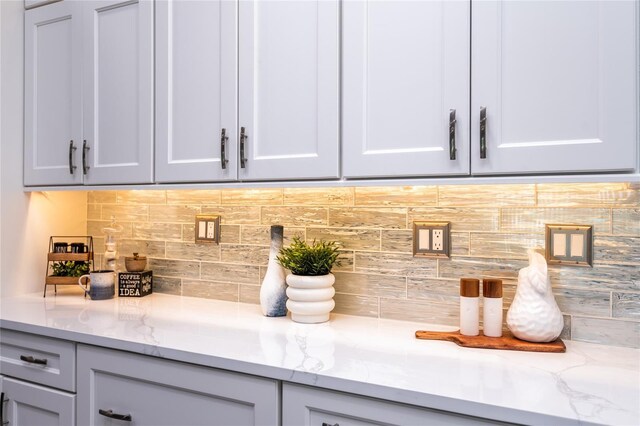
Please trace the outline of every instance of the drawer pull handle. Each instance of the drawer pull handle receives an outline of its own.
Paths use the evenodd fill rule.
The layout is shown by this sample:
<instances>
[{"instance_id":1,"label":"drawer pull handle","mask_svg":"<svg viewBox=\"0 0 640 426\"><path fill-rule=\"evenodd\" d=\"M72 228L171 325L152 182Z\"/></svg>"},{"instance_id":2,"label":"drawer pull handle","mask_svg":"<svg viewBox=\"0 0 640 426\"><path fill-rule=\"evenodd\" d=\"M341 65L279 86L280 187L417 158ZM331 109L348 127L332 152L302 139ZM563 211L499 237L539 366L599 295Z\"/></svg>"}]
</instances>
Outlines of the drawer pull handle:
<instances>
[{"instance_id":1,"label":"drawer pull handle","mask_svg":"<svg viewBox=\"0 0 640 426\"><path fill-rule=\"evenodd\" d=\"M322 426L339 426L339 424L337 423L333 424L329 424L329 423L324 422L323 421Z\"/></svg>"},{"instance_id":2,"label":"drawer pull handle","mask_svg":"<svg viewBox=\"0 0 640 426\"><path fill-rule=\"evenodd\" d=\"M45 365L47 365L47 359L41 359L35 358L32 356L27 356L21 355L20 358L22 361L34 364Z\"/></svg>"},{"instance_id":3,"label":"drawer pull handle","mask_svg":"<svg viewBox=\"0 0 640 426\"><path fill-rule=\"evenodd\" d=\"M9 401L7 400L9 399L5 400L5 394L6 393L2 392L0 394L0 424L3 426L9 423L7 420L6 422L2 419L4 419L4 403Z\"/></svg>"},{"instance_id":4,"label":"drawer pull handle","mask_svg":"<svg viewBox=\"0 0 640 426\"><path fill-rule=\"evenodd\" d=\"M104 416L110 418L123 421L132 421L132 418L130 414L126 414L126 415L114 413L112 410L105 410L99 409L99 414Z\"/></svg>"}]
</instances>

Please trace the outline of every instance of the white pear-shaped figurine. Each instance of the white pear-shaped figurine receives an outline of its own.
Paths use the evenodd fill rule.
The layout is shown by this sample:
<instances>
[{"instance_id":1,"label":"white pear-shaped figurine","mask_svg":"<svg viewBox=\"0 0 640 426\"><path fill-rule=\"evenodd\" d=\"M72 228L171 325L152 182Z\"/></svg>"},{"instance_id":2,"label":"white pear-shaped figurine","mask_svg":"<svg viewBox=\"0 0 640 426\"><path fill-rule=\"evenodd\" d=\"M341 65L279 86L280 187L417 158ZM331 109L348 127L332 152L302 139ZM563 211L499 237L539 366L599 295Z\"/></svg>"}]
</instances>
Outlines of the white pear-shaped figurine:
<instances>
[{"instance_id":1,"label":"white pear-shaped figurine","mask_svg":"<svg viewBox=\"0 0 640 426\"><path fill-rule=\"evenodd\" d=\"M507 325L515 337L532 342L551 342L558 338L563 329L563 317L553 295L550 281L547 274L547 263L543 256L534 249L528 249L529 266L521 269L518 276L518 284L515 297L507 313Z\"/></svg>"}]
</instances>

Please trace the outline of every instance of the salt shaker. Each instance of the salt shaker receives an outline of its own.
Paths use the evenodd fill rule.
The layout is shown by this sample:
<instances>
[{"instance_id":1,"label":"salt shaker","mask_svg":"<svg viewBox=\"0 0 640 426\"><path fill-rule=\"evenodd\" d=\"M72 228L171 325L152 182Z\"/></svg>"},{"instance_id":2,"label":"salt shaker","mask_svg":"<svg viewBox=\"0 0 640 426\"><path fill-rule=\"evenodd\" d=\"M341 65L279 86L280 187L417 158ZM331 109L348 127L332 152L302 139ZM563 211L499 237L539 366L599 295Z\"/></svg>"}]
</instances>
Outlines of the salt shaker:
<instances>
[{"instance_id":1,"label":"salt shaker","mask_svg":"<svg viewBox=\"0 0 640 426\"><path fill-rule=\"evenodd\" d=\"M471 278L460 278L460 334L470 336L477 336L479 333L479 280Z\"/></svg>"}]
</instances>

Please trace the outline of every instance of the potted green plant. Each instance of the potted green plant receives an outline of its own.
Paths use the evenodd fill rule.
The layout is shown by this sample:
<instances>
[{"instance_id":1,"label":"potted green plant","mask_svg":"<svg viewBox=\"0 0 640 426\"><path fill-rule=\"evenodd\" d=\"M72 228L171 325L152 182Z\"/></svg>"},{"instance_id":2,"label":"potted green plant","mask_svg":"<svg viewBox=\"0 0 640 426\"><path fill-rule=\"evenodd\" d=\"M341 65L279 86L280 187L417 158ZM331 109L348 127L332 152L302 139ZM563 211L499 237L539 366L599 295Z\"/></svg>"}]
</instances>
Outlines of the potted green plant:
<instances>
[{"instance_id":1,"label":"potted green plant","mask_svg":"<svg viewBox=\"0 0 640 426\"><path fill-rule=\"evenodd\" d=\"M52 269L52 276L59 277L79 277L85 274L89 273L89 266L88 262L82 261L59 261L53 263L51 267Z\"/></svg>"},{"instance_id":2,"label":"potted green plant","mask_svg":"<svg viewBox=\"0 0 640 426\"><path fill-rule=\"evenodd\" d=\"M333 286L336 278L331 272L333 266L340 263L337 259L339 255L337 243L333 241L315 240L309 244L296 235L290 245L281 249L277 259L278 263L291 272L286 278L287 288L286 292L288 299L286 305L291 314L292 320L302 323L319 323L328 321L331 310L336 306L333 297L335 293Z\"/></svg>"}]
</instances>

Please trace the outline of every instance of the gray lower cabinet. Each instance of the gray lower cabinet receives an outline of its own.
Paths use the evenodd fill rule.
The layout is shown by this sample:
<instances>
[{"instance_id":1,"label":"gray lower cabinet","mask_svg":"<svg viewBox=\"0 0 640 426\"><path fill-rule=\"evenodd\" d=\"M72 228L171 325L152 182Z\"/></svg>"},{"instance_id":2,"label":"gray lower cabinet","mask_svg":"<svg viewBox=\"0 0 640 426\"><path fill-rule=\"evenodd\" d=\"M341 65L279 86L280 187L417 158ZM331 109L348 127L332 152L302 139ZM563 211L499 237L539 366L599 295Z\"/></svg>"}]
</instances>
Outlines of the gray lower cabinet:
<instances>
[{"instance_id":1,"label":"gray lower cabinet","mask_svg":"<svg viewBox=\"0 0 640 426\"><path fill-rule=\"evenodd\" d=\"M419 425L467 425L498 424L489 420L465 416L447 412L422 408L350 394L289 383L283 383L283 426L344 426Z\"/></svg>"},{"instance_id":2,"label":"gray lower cabinet","mask_svg":"<svg viewBox=\"0 0 640 426\"><path fill-rule=\"evenodd\" d=\"M6 377L0 375L0 392L3 398L0 422L2 425L17 426L62 426L75 425L75 400L76 396L70 393Z\"/></svg>"},{"instance_id":3,"label":"gray lower cabinet","mask_svg":"<svg viewBox=\"0 0 640 426\"><path fill-rule=\"evenodd\" d=\"M0 424L12 426L62 426L75 425L75 361L75 343L26 333L0 329L0 391L2 395L2 410L0 410Z\"/></svg>"},{"instance_id":4,"label":"gray lower cabinet","mask_svg":"<svg viewBox=\"0 0 640 426\"><path fill-rule=\"evenodd\" d=\"M0 373L3 375L71 392L75 392L76 379L75 346L73 342L9 330L1 329L0 334Z\"/></svg>"},{"instance_id":5,"label":"gray lower cabinet","mask_svg":"<svg viewBox=\"0 0 640 426\"><path fill-rule=\"evenodd\" d=\"M261 378L147 356L83 345L77 345L77 383L78 395L77 416L79 425L108 425L119 424L118 419L124 424L147 425L276 425L280 423L279 407L280 403L279 381Z\"/></svg>"}]
</instances>

